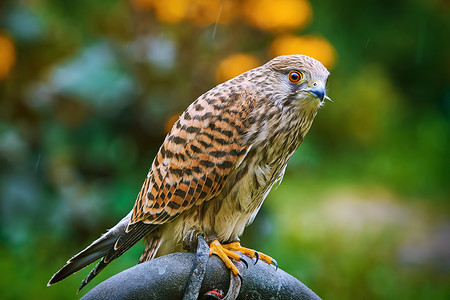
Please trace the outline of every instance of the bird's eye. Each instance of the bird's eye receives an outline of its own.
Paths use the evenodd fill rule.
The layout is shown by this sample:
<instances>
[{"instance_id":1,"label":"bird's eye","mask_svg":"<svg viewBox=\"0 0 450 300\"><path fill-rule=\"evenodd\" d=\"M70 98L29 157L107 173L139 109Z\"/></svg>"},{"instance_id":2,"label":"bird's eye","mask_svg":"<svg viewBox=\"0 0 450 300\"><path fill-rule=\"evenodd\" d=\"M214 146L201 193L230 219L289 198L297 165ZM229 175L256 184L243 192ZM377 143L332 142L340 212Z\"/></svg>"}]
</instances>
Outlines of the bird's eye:
<instances>
[{"instance_id":1,"label":"bird's eye","mask_svg":"<svg viewBox=\"0 0 450 300\"><path fill-rule=\"evenodd\" d=\"M301 80L303 76L302 73L301 73L297 71L291 71L288 76L291 83L297 83Z\"/></svg>"}]
</instances>

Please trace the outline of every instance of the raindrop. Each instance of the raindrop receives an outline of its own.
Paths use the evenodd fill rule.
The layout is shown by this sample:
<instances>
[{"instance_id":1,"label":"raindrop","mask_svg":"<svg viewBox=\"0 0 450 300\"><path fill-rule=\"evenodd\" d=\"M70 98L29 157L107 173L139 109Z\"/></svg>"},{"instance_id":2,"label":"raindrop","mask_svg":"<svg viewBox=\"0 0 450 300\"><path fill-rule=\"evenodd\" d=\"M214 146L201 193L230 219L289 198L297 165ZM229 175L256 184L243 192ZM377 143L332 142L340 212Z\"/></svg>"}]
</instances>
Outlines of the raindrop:
<instances>
[{"instance_id":1,"label":"raindrop","mask_svg":"<svg viewBox=\"0 0 450 300\"><path fill-rule=\"evenodd\" d=\"M423 20L420 25L420 28L418 29L417 44L416 50L415 61L416 64L420 64L422 60L424 52L426 36L427 24L427 20Z\"/></svg>"},{"instance_id":2,"label":"raindrop","mask_svg":"<svg viewBox=\"0 0 450 300\"><path fill-rule=\"evenodd\" d=\"M212 34L211 39L214 39L215 37L216 32L219 19L220 19L220 16L222 12L223 4L221 4L221 5L218 12L216 20L214 26Z\"/></svg>"},{"instance_id":3,"label":"raindrop","mask_svg":"<svg viewBox=\"0 0 450 300\"><path fill-rule=\"evenodd\" d=\"M41 154L39 154L37 160L35 164L34 171L36 173L40 162L41 156Z\"/></svg>"}]
</instances>

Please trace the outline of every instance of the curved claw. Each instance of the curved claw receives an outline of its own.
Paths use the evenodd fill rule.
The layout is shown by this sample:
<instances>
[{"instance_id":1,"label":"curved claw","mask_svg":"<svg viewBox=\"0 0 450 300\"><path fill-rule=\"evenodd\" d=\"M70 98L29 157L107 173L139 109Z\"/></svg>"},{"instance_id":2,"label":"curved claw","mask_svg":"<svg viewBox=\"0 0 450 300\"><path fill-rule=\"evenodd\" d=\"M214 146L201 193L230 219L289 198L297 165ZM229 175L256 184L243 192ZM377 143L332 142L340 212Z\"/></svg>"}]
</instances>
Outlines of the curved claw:
<instances>
[{"instance_id":1,"label":"curved claw","mask_svg":"<svg viewBox=\"0 0 450 300\"><path fill-rule=\"evenodd\" d=\"M218 256L224 263L227 268L231 270L234 275L238 275L239 274L239 270L237 268L230 259L231 258L237 261L241 261L240 255L236 253L224 248L219 242L218 240L213 240L210 244L210 255L214 254Z\"/></svg>"},{"instance_id":2,"label":"curved claw","mask_svg":"<svg viewBox=\"0 0 450 300\"><path fill-rule=\"evenodd\" d=\"M239 277L239 278L241 282L242 285L243 282L243 278L241 274L239 272L237 276Z\"/></svg>"},{"instance_id":3,"label":"curved claw","mask_svg":"<svg viewBox=\"0 0 450 300\"><path fill-rule=\"evenodd\" d=\"M254 263L256 266L256 264L259 260L259 254L256 250L254 254L256 259Z\"/></svg>"},{"instance_id":4,"label":"curved claw","mask_svg":"<svg viewBox=\"0 0 450 300\"><path fill-rule=\"evenodd\" d=\"M277 270L278 268L278 263L274 259L269 256L264 254L248 248L242 247L238 241L237 242L233 242L228 244L224 244L223 247L228 250L232 251L236 251L240 252L245 255L250 257L251 258L256 258L256 261L253 263L255 264L260 260L264 261L268 264L274 264Z\"/></svg>"},{"instance_id":5,"label":"curved claw","mask_svg":"<svg viewBox=\"0 0 450 300\"><path fill-rule=\"evenodd\" d=\"M278 269L278 264L276 260L272 258L272 263L275 265L276 269L277 271Z\"/></svg>"},{"instance_id":6,"label":"curved claw","mask_svg":"<svg viewBox=\"0 0 450 300\"><path fill-rule=\"evenodd\" d=\"M247 261L243 258L241 256L240 261L241 262L246 266L247 270L248 269L248 265Z\"/></svg>"}]
</instances>

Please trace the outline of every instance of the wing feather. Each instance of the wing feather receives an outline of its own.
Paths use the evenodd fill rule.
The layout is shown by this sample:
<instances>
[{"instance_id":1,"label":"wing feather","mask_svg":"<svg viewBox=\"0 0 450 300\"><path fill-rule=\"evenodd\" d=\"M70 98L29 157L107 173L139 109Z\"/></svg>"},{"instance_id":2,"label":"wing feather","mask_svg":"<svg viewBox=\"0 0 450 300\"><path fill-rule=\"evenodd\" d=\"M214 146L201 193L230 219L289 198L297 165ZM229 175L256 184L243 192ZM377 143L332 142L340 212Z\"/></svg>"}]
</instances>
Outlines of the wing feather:
<instances>
[{"instance_id":1,"label":"wing feather","mask_svg":"<svg viewBox=\"0 0 450 300\"><path fill-rule=\"evenodd\" d=\"M247 119L254 106L254 96L247 93L235 94L228 98L218 97L215 101L211 101L210 97L215 97L214 93L207 93L191 104L174 125L157 154L134 207L129 227L138 222L149 224L162 224L171 220L184 211L211 199L221 191L231 170L242 161L246 154L249 146L246 142L246 135L251 124Z\"/></svg>"}]
</instances>

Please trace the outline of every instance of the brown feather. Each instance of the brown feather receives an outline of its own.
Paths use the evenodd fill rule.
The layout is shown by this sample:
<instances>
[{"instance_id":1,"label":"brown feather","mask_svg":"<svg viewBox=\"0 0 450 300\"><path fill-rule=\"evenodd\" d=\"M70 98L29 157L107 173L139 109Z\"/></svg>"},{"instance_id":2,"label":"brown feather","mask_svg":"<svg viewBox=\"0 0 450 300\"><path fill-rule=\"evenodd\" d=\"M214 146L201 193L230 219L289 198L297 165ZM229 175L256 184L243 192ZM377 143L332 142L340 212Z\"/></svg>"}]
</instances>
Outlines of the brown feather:
<instances>
[{"instance_id":1,"label":"brown feather","mask_svg":"<svg viewBox=\"0 0 450 300\"><path fill-rule=\"evenodd\" d=\"M216 109L199 109L203 107L208 107L207 97L201 97L190 106L174 126L158 152L146 181L155 183L149 185L144 183L133 211L130 224L141 221L148 224L162 224L173 218L194 205L199 205L217 195L221 190L228 174L245 155L248 147L244 141L244 134L248 128L249 123L245 126L245 119L255 102L254 96L246 93L226 99L222 99ZM195 115L194 120L199 121L192 124L190 116ZM184 160L179 157L190 158ZM150 200L147 195L152 195ZM153 178L152 174L158 175Z\"/></svg>"},{"instance_id":2,"label":"brown feather","mask_svg":"<svg viewBox=\"0 0 450 300\"><path fill-rule=\"evenodd\" d=\"M287 163L309 130L316 114L324 99L330 99L325 94L325 87L329 73L321 63L309 57L301 55L279 56L264 65L249 71L215 87L201 96L190 105L175 124L156 155L131 212L105 235L75 257L52 278L49 284L55 283L99 258L104 257L83 282L82 287L112 261L145 236L146 247L139 262L151 259L157 255L169 253L177 250L185 234L191 230L198 230L210 240L218 239L220 243L237 240L245 228L254 218L273 185L282 179ZM302 73L300 82L292 82L288 75L292 71Z\"/></svg>"}]
</instances>

